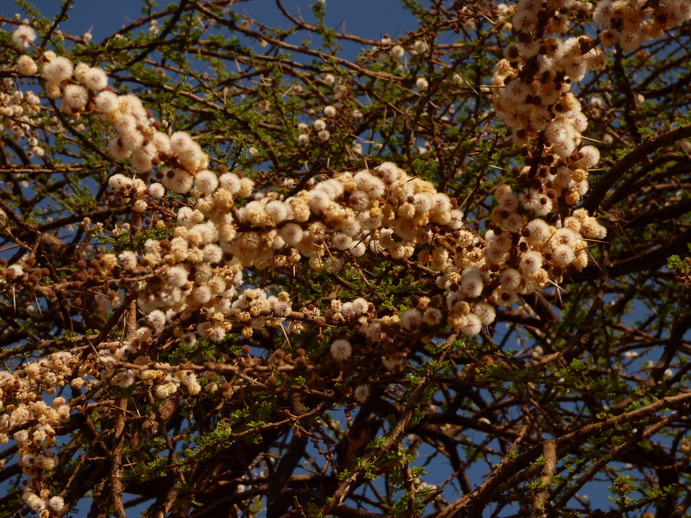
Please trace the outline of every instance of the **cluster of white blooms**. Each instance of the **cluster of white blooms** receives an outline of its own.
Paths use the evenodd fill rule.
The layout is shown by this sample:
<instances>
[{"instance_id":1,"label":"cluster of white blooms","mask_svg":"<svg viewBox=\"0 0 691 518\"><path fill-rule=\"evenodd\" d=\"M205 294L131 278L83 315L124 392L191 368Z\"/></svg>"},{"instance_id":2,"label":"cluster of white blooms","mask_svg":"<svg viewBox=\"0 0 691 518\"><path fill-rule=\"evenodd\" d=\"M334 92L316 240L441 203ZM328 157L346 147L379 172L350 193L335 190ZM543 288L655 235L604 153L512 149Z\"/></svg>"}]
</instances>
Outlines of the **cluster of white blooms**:
<instances>
[{"instance_id":1,"label":"cluster of white blooms","mask_svg":"<svg viewBox=\"0 0 691 518\"><path fill-rule=\"evenodd\" d=\"M157 331L193 313L204 316L195 333L219 342L237 322L244 326L243 335L251 337L252 329L275 324L293 314L287 292L274 296L257 289L241 291L244 268L283 268L306 259L313 270L339 269L348 255L383 254L396 260L414 259L438 272L437 285L446 292L446 304L408 310L400 319L404 329L415 332L447 322L458 331L472 336L494 320L494 305L511 305L520 295L548 285L551 269L558 267L560 274L569 265L581 270L587 261L582 233L603 228L585 214L578 213L567 222L568 228L558 229L539 220L527 221L526 214L540 215L540 203L529 200L529 192L516 197L505 187L497 197L512 231L489 230L484 240L463 224L463 215L448 196L438 192L430 182L412 177L390 162L373 170L339 174L285 199L270 191L238 208L235 204L243 180L232 172L204 180L210 187L192 190L193 206L180 208L172 240L148 240L141 259L126 251L119 257L121 266L127 269L165 265L154 279L140 282L139 306L148 316L148 323ZM343 303L329 315L336 321L353 321L367 341L382 339L382 318L372 318L366 299ZM332 349L335 359L347 356L345 346ZM110 182L119 185L127 180L115 176Z\"/></svg>"},{"instance_id":2,"label":"cluster of white blooms","mask_svg":"<svg viewBox=\"0 0 691 518\"><path fill-rule=\"evenodd\" d=\"M462 213L452 208L448 196L435 192L431 183L410 177L392 164L384 164L377 173L362 171L356 174L346 173L318 183L288 199L282 199L273 191L238 208L234 204L245 180L245 191L251 191L251 183L228 171L211 182L213 189L193 190L194 208L184 207L178 211L178 223L171 240L146 242L146 252L138 263L142 265L164 264L165 283L158 279L141 284L140 308L149 314L150 324L158 328L185 312L200 311L209 318L198 326L197 333L220 341L230 329L230 320L252 322L252 326L264 326L267 314L280 319L292 314L288 294L268 295L262 290L247 290L240 295L237 289L242 283L242 268L251 267L262 269L290 266L306 258L313 269L319 272L327 266L339 268L342 262L335 254L341 251L360 257L369 249L376 252L386 251L398 259L413 256L416 244L430 241L429 223L446 225L451 229L460 228ZM346 316L357 317L367 310L367 301L357 300L342 310ZM135 267L135 258L121 256L122 267ZM388 204L382 202L388 193L397 196Z\"/></svg>"},{"instance_id":3,"label":"cluster of white blooms","mask_svg":"<svg viewBox=\"0 0 691 518\"><path fill-rule=\"evenodd\" d=\"M597 43L607 46L618 44L625 50L635 50L643 42L661 36L664 31L691 19L691 3L686 0L668 0L664 2L647 2L643 0L601 0L592 13L593 22L603 27L596 41L584 36L564 39L559 35L569 30L569 12L590 13L591 3L574 0L519 0L512 18L512 27L519 35L519 41L508 46L504 52L505 59L498 63L493 79L495 108L498 115L513 131L513 141L520 146L525 146L541 131L552 152L562 157L568 157L580 146L582 132L587 128L587 120L581 111L581 104L569 91L572 84L581 81L588 71L601 69L605 63L605 56Z\"/></svg>"},{"instance_id":4,"label":"cluster of white blooms","mask_svg":"<svg viewBox=\"0 0 691 518\"><path fill-rule=\"evenodd\" d=\"M517 296L559 281L565 271L580 271L588 262L586 239L604 239L607 230L584 210L571 208L588 192L588 170L596 166L600 157L598 149L589 145L582 147L581 133L587 125L580 103L569 90L572 83L581 80L587 71L602 68L605 57L587 37L563 39L554 33L565 32L568 28L567 13L571 10L587 11L589 5L571 0L554 0L546 2L520 0L512 19L513 27L519 34L519 41L508 46L496 68L493 82L495 87L494 102L498 115L514 130L513 139L518 146L526 146L540 137L542 144L532 149L517 179L517 189L501 184L494 193L496 204L490 219L496 225L485 234L485 259L500 272L500 283L493 296L499 305L510 305L517 301ZM478 289L474 281L467 290ZM546 221L558 221L555 226Z\"/></svg>"},{"instance_id":5,"label":"cluster of white blooms","mask_svg":"<svg viewBox=\"0 0 691 518\"><path fill-rule=\"evenodd\" d=\"M142 173L165 168L160 183L147 184L118 173L109 180L110 187L132 201L135 212L147 210L147 197L162 198L166 188L189 197L192 203L177 210L177 224L169 239L147 241L142 255L126 250L111 261L134 273L158 267L158 275L139 282L138 304L151 328L158 332L195 314L200 317L190 341L199 336L220 342L238 322L245 337L265 325L275 326L293 314L289 293L274 295L259 289L242 289L244 269L286 268L306 259L313 270L340 269L349 256L384 255L398 261L415 260L438 273L435 284L444 292L443 301L424 299L403 314L377 317L363 298L345 303L330 315L336 322L352 321L368 343L384 339L397 326L415 334L448 323L455 331L474 336L494 321L496 305L510 306L522 295L550 285L569 269L580 270L587 264L585 239L604 237L604 228L581 210L552 227L543 218L577 202L587 189L587 169L595 165L600 155L589 145L572 157L585 123L578 101L567 90L566 76L583 73L574 62L599 63L599 56L590 49L584 53L582 40L551 38L510 47L494 78L506 87L497 89L496 106L508 109L510 124L527 132L544 131L550 146L537 169L528 165L519 179L520 192L503 185L494 193L497 205L491 216L493 226L481 237L463 223L463 214L446 194L438 192L430 182L412 177L391 162L372 170L342 173L317 183L287 199L271 190L253 196L253 181L221 168L218 173L208 169L208 157L188 133L164 134L135 95L119 95L107 88L108 78L102 69L73 64L69 59L44 52L42 72L50 96L62 99L66 112L95 112L117 132L107 147L116 160L130 159L132 168ZM316 119L312 128L320 140L328 140L328 124L337 114L337 105L324 108L324 119ZM536 23L533 1L521 0L513 20L516 25ZM353 354L344 341L335 341L331 353L338 360ZM175 391L182 381L166 379L162 392ZM387 354L387 362L397 364L396 354ZM414 45L416 53L426 52L423 43ZM308 141L307 125L300 128ZM128 383L134 372L119 383Z\"/></svg>"},{"instance_id":6,"label":"cluster of white blooms","mask_svg":"<svg viewBox=\"0 0 691 518\"><path fill-rule=\"evenodd\" d=\"M397 41L386 35L380 39L380 44L372 51L377 55L379 59L384 59L389 58L396 61L400 60L405 56L407 51L411 56L424 55L429 50L429 46L427 42L421 39L412 40L408 38L407 41L399 40Z\"/></svg>"},{"instance_id":7,"label":"cluster of white blooms","mask_svg":"<svg viewBox=\"0 0 691 518\"><path fill-rule=\"evenodd\" d=\"M149 196L155 199L163 197L165 193L165 189L161 184L156 182L148 185L142 180L138 178L130 178L121 173L117 173L109 178L109 187L116 191L127 198L133 199L132 205L134 212L144 213L148 207L146 199ZM136 264L136 256L133 265L125 269L132 269Z\"/></svg>"},{"instance_id":8,"label":"cluster of white blooms","mask_svg":"<svg viewBox=\"0 0 691 518\"><path fill-rule=\"evenodd\" d=\"M594 22L603 28L599 34L600 41L607 46L618 44L623 50L630 51L636 50L642 43L655 38L661 37L665 31L679 25L691 19L691 3L687 0L668 0L652 2L644 0L601 0L592 14Z\"/></svg>"},{"instance_id":9,"label":"cluster of white blooms","mask_svg":"<svg viewBox=\"0 0 691 518\"><path fill-rule=\"evenodd\" d=\"M40 398L42 393L55 394L57 388L66 385L68 379L79 365L78 358L71 353L63 351L48 355L41 359L29 362L21 369L13 371L0 370L0 444L7 444L11 439L15 441L21 470L29 477L24 489L24 502L36 513L48 508L56 512L65 505L60 497L50 498L51 481L50 477L57 464L57 458L54 451L56 433L55 428L69 419L70 407L63 397L55 397L49 405Z\"/></svg>"},{"instance_id":10,"label":"cluster of white blooms","mask_svg":"<svg viewBox=\"0 0 691 518\"><path fill-rule=\"evenodd\" d=\"M152 329L159 331L196 313L200 318L192 338L199 336L220 342L238 322L245 337L265 325L278 325L293 313L287 292L276 296L258 289L241 290L244 269L289 268L306 258L312 270L340 269L347 257L381 253L395 260L415 260L437 272L436 285L445 292L444 301L423 302L401 315L374 317L364 300L345 303L333 317L338 321L353 321L367 342L382 340L396 324L413 333L448 323L455 331L474 336L495 320L495 305L512 305L518 296L546 286L570 267L579 270L587 263L584 238L604 236L604 229L586 214L574 215L559 229L539 219L558 210L562 199L587 188L584 170L598 162L595 148L583 151L579 168L563 167L556 158L550 167L542 166L522 191L515 194L503 186L495 195L498 205L491 217L496 226L482 238L463 223L463 214L446 194L438 192L430 182L412 177L393 163L384 163L374 170L340 173L286 199L274 191L263 192L244 204L239 200L253 195L253 182L233 172L208 170L208 157L187 133L165 134L156 130L156 123L135 95L120 96L106 88L108 78L102 70L73 65L67 58L53 57L41 71L68 111L91 110L112 125L117 134L108 145L112 156L120 160L130 158L133 169L145 173L157 166L168 168L160 183L151 184L116 173L110 180L110 187L133 200L134 211L143 212L147 207L146 197L162 198L166 188L189 196L193 204L178 209L177 224L170 239L147 241L141 258L133 251L122 252L117 259L121 267L134 272L162 265L156 276L140 282L138 303ZM558 94L553 107L567 118L576 113L574 96ZM324 110L325 119L317 119L312 126L319 139L338 109L328 105ZM352 351L337 340L331 355L344 360ZM386 361L394 368L401 363L395 354L386 354ZM177 390L178 382L168 379L162 392Z\"/></svg>"},{"instance_id":11,"label":"cluster of white blooms","mask_svg":"<svg viewBox=\"0 0 691 518\"><path fill-rule=\"evenodd\" d=\"M188 394L194 396L200 393L202 388L194 372L183 370L179 370L171 374L166 375L159 380L154 392L159 399L166 399L179 390L181 386L185 388ZM160 377L160 371L156 371Z\"/></svg>"},{"instance_id":12,"label":"cluster of white blooms","mask_svg":"<svg viewBox=\"0 0 691 518\"><path fill-rule=\"evenodd\" d=\"M586 37L572 37L565 40L557 34L568 30L568 18L561 14L561 10L584 9L586 4L572 0L553 0L544 4L537 0L520 0L512 19L514 29L520 34L519 41L511 44L504 51L504 59L497 64L493 78L494 92L493 99L497 115L514 131L512 137L516 145L525 146L541 131L554 153L562 157L568 157L577 149L581 141L581 132L587 128L587 120L581 111L581 104L569 91L572 83L582 80L587 71L601 69L605 65L604 53Z\"/></svg>"},{"instance_id":13,"label":"cluster of white blooms","mask_svg":"<svg viewBox=\"0 0 691 518\"><path fill-rule=\"evenodd\" d=\"M0 84L0 126L6 131L11 132L14 142L26 138L29 145L30 153L37 156L43 156L44 151L38 144L36 125L35 119L41 111L40 100L32 91L23 91L16 87L16 82L10 77L5 77Z\"/></svg>"},{"instance_id":14,"label":"cluster of white blooms","mask_svg":"<svg viewBox=\"0 0 691 518\"><path fill-rule=\"evenodd\" d=\"M311 126L304 122L299 123L297 127L299 133L297 141L299 145L304 146L316 140L319 144L327 142L331 139L333 131L338 129L342 124L347 123L348 119L357 119L362 115L359 111L350 109L344 110L343 103L338 100L344 95L345 87L339 84L335 84L335 93L336 103L323 107L323 112L324 118L318 118L313 121ZM332 75L327 74L327 82L331 84L335 83L335 79Z\"/></svg>"},{"instance_id":15,"label":"cluster of white blooms","mask_svg":"<svg viewBox=\"0 0 691 518\"><path fill-rule=\"evenodd\" d=\"M210 188L203 180L209 177L208 157L186 131L170 135L158 130L159 124L151 118L150 112L144 108L139 98L132 94L118 95L108 88L108 76L104 70L81 63L76 65L66 57L56 55L51 50L42 54L41 73L46 80L45 89L49 97L62 100L63 109L69 113L94 112L113 127L117 134L108 142L108 150L112 157L118 160L130 159L131 167L141 173L148 173L156 166L167 168L161 179L162 185L178 193L186 193L193 187L195 176L200 173L197 186L202 190ZM29 56L21 56L18 61L18 69L26 74L36 73L37 65ZM161 197L160 185L155 192L159 193Z\"/></svg>"}]
</instances>

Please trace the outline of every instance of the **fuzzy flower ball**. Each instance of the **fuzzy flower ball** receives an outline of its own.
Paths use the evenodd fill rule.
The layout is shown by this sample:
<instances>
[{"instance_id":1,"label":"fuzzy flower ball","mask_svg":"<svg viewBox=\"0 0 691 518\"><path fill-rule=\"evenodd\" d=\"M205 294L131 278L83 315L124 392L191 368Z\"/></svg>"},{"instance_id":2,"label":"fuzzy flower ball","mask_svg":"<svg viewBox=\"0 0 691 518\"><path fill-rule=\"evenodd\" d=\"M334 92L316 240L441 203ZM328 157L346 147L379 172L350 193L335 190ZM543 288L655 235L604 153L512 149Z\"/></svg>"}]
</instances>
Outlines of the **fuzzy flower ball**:
<instances>
[{"instance_id":1,"label":"fuzzy flower ball","mask_svg":"<svg viewBox=\"0 0 691 518\"><path fill-rule=\"evenodd\" d=\"M395 45L389 50L389 54L391 58L396 59L400 59L404 56L405 52L405 49L400 45Z\"/></svg>"},{"instance_id":2,"label":"fuzzy flower ball","mask_svg":"<svg viewBox=\"0 0 691 518\"><path fill-rule=\"evenodd\" d=\"M122 251L118 256L121 266L126 270L131 270L137 267L137 253L130 251Z\"/></svg>"},{"instance_id":3,"label":"fuzzy flower ball","mask_svg":"<svg viewBox=\"0 0 691 518\"><path fill-rule=\"evenodd\" d=\"M153 310L147 317L147 321L156 331L160 332L164 327L166 322L166 318L164 313L160 310Z\"/></svg>"},{"instance_id":4,"label":"fuzzy flower ball","mask_svg":"<svg viewBox=\"0 0 691 518\"><path fill-rule=\"evenodd\" d=\"M162 184L158 183L154 183L149 186L149 192L152 197L161 199L165 194L165 188Z\"/></svg>"},{"instance_id":5,"label":"fuzzy flower ball","mask_svg":"<svg viewBox=\"0 0 691 518\"><path fill-rule=\"evenodd\" d=\"M323 131L326 127L326 122L322 119L317 119L313 124L314 129L318 132Z\"/></svg>"},{"instance_id":6,"label":"fuzzy flower ball","mask_svg":"<svg viewBox=\"0 0 691 518\"><path fill-rule=\"evenodd\" d=\"M346 360L351 357L352 351L352 347L349 341L342 339L338 339L331 344L330 351L332 356L335 360L342 361Z\"/></svg>"},{"instance_id":7,"label":"fuzzy flower ball","mask_svg":"<svg viewBox=\"0 0 691 518\"><path fill-rule=\"evenodd\" d=\"M70 108L76 110L81 110L85 108L88 101L88 92L84 87L73 84L65 86L63 97L63 103Z\"/></svg>"},{"instance_id":8,"label":"fuzzy flower ball","mask_svg":"<svg viewBox=\"0 0 691 518\"><path fill-rule=\"evenodd\" d=\"M99 68L93 67L95 68L89 68L83 76L81 82L89 89L93 91L99 91L104 89L107 85L108 81L108 77L105 71Z\"/></svg>"},{"instance_id":9,"label":"fuzzy flower ball","mask_svg":"<svg viewBox=\"0 0 691 518\"><path fill-rule=\"evenodd\" d=\"M195 186L201 193L205 194L209 194L215 191L219 184L218 178L214 172L207 170L203 170L198 173L195 178Z\"/></svg>"},{"instance_id":10,"label":"fuzzy flower ball","mask_svg":"<svg viewBox=\"0 0 691 518\"><path fill-rule=\"evenodd\" d=\"M182 287L187 281L188 277L188 273L186 269L182 266L174 266L169 269L168 274L168 278L169 284L175 287Z\"/></svg>"},{"instance_id":11,"label":"fuzzy flower ball","mask_svg":"<svg viewBox=\"0 0 691 518\"><path fill-rule=\"evenodd\" d=\"M26 55L19 56L17 63L17 69L20 74L26 76L30 76L36 74L38 68L34 60L30 56Z\"/></svg>"},{"instance_id":12,"label":"fuzzy flower ball","mask_svg":"<svg viewBox=\"0 0 691 518\"><path fill-rule=\"evenodd\" d=\"M52 61L44 66L43 71L43 75L48 81L52 81L56 83L59 83L71 77L74 69L73 63L68 59L64 57L55 57Z\"/></svg>"},{"instance_id":13,"label":"fuzzy flower ball","mask_svg":"<svg viewBox=\"0 0 691 518\"><path fill-rule=\"evenodd\" d=\"M12 36L12 41L17 48L23 49L27 49L31 42L35 41L37 36L34 29L27 25L20 25L14 32Z\"/></svg>"}]
</instances>

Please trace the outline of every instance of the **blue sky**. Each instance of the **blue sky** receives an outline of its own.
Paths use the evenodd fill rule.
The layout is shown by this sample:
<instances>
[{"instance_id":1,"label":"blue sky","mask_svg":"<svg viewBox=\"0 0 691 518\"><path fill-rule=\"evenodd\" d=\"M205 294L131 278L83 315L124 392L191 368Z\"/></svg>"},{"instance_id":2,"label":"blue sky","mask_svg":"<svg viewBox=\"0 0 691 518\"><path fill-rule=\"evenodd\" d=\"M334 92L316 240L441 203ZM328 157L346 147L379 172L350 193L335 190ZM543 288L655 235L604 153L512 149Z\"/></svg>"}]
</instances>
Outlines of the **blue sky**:
<instances>
[{"instance_id":1,"label":"blue sky","mask_svg":"<svg viewBox=\"0 0 691 518\"><path fill-rule=\"evenodd\" d=\"M346 31L365 37L377 39L386 33L395 37L405 31L416 27L415 19L402 6L400 0L326 0L326 23L340 31ZM81 34L91 29L95 42L141 16L142 0L77 0L74 7L70 12L70 20L63 24L61 29L66 32ZM289 25L289 21L279 13L274 0L252 0L239 3L234 9L239 13L249 16L269 25L280 24ZM315 1L311 0L285 0L284 5L294 15L303 14L306 21L313 21L314 17L309 7ZM52 16L59 12L61 4L58 0L37 0L33 2L45 16ZM0 14L11 15L17 11L8 0L4 0L5 7L0 8ZM162 6L169 2L160 2Z\"/></svg>"}]
</instances>

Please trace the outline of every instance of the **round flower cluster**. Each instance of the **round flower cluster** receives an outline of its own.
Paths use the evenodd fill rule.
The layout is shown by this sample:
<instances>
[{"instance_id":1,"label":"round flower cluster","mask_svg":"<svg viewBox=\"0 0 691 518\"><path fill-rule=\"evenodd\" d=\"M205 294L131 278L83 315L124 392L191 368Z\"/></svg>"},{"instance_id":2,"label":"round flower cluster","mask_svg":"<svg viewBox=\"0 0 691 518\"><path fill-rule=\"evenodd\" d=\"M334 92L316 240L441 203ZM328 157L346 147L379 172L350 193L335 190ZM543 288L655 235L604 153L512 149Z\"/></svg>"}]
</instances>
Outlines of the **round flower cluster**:
<instances>
[{"instance_id":1,"label":"round flower cluster","mask_svg":"<svg viewBox=\"0 0 691 518\"><path fill-rule=\"evenodd\" d=\"M24 54L19 57L17 61L17 70L21 75L26 76L31 76L37 73L38 67L34 60L28 55Z\"/></svg>"},{"instance_id":2,"label":"round flower cluster","mask_svg":"<svg viewBox=\"0 0 691 518\"><path fill-rule=\"evenodd\" d=\"M342 339L337 339L331 344L330 349L331 354L334 359L338 361L344 361L351 357L352 353L352 348L351 344L348 340Z\"/></svg>"},{"instance_id":3,"label":"round flower cluster","mask_svg":"<svg viewBox=\"0 0 691 518\"><path fill-rule=\"evenodd\" d=\"M201 392L201 386L194 372L183 370L179 370L171 374L166 375L159 384L156 385L155 392L156 396L160 399L166 399L178 391L181 386L185 387L188 394L195 396Z\"/></svg>"},{"instance_id":4,"label":"round flower cluster","mask_svg":"<svg viewBox=\"0 0 691 518\"><path fill-rule=\"evenodd\" d=\"M604 28L599 33L599 40L606 46L617 44L625 51L633 51L646 41L663 36L664 32L691 19L691 3L687 0L666 0L662 2L650 2L643 0L601 0L593 13L593 21Z\"/></svg>"},{"instance_id":5,"label":"round flower cluster","mask_svg":"<svg viewBox=\"0 0 691 518\"><path fill-rule=\"evenodd\" d=\"M22 50L28 49L31 44L36 40L37 35L34 29L28 25L22 24L13 32L12 39L13 44L18 48Z\"/></svg>"}]
</instances>

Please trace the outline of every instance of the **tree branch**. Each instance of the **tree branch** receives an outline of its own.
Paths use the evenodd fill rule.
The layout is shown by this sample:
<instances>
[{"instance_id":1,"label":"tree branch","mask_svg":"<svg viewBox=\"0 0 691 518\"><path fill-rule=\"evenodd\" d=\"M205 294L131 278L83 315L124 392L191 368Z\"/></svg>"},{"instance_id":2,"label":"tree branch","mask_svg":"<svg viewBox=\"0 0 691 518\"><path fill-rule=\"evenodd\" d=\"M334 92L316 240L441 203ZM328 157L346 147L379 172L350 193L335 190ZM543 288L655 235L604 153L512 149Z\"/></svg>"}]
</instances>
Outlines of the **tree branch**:
<instances>
[{"instance_id":1,"label":"tree branch","mask_svg":"<svg viewBox=\"0 0 691 518\"><path fill-rule=\"evenodd\" d=\"M496 489L514 473L526 467L537 459L544 450L544 445L540 444L512 459L506 457L494 470L483 484L470 494L449 505L438 514L438 518L446 518L472 516L477 516L490 500ZM649 417L662 410L687 405L691 400L691 392L685 392L661 399L652 404L605 420L601 422L590 424L555 440L558 455L560 456L586 441L591 437L599 435L620 425L627 423L636 422Z\"/></svg>"},{"instance_id":2,"label":"tree branch","mask_svg":"<svg viewBox=\"0 0 691 518\"><path fill-rule=\"evenodd\" d=\"M592 213L596 211L609 190L622 175L639 163L645 157L656 150L673 143L686 138L691 137L691 126L685 126L661 134L642 143L619 161L602 177L596 183L591 189L582 206Z\"/></svg>"}]
</instances>

